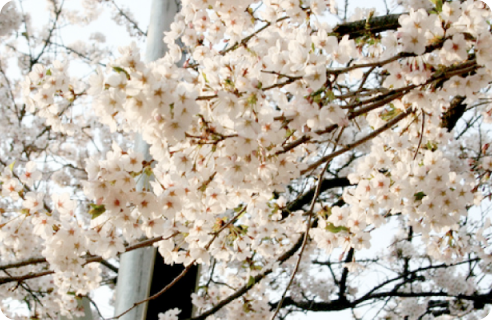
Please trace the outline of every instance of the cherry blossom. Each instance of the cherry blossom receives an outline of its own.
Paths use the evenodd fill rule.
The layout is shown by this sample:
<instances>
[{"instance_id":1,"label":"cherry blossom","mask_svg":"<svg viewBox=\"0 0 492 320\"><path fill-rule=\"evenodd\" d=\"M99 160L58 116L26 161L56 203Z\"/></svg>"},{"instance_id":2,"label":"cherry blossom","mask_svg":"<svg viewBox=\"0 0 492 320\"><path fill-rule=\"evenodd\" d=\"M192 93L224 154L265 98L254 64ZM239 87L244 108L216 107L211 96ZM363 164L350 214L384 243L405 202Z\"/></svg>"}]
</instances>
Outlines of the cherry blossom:
<instances>
[{"instance_id":1,"label":"cherry blossom","mask_svg":"<svg viewBox=\"0 0 492 320\"><path fill-rule=\"evenodd\" d=\"M492 158L486 123L492 121L489 91L492 78L490 11L476 1L400 1L395 14L379 14L374 8L342 13L339 3L321 0L210 1L184 0L164 40L169 50L162 59L146 64L141 46L144 33L130 11L113 1L82 1L87 17L82 19L56 2L49 2L56 32L61 22L86 26L99 16L101 8L109 8L116 23L124 25L134 40L109 56L103 31L72 47L30 27L28 15L9 7L13 17L0 21L0 37L6 38L0 58L0 105L4 110L0 161L3 200L0 204L0 256L5 263L0 297L33 303L29 317L42 318L80 314L76 299L89 294L115 275L111 265L121 253L143 246L156 246L166 264L202 265L199 289L190 297L202 319L272 319L290 312L355 309L367 303L379 306L381 319L438 319L443 315L474 320L490 302L491 238L490 212L485 210L491 195ZM10 81L3 68L17 57L20 76ZM159 320L176 320L182 309L162 310ZM150 146L146 156L133 142L136 134ZM374 252L382 233L386 242L384 252ZM84 78L77 73L79 63L88 71ZM18 40L34 50L25 53Z\"/></svg>"}]
</instances>

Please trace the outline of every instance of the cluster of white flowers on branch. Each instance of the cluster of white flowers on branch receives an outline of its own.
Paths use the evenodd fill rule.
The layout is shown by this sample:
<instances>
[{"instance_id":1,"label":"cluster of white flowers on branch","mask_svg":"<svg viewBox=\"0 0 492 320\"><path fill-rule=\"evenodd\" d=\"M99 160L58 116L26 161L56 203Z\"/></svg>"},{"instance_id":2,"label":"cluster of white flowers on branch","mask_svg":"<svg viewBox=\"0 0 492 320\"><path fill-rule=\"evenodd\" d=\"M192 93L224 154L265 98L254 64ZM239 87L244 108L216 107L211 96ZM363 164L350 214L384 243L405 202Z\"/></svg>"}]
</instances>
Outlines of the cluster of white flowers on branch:
<instances>
[{"instance_id":1,"label":"cluster of white flowers on branch","mask_svg":"<svg viewBox=\"0 0 492 320\"><path fill-rule=\"evenodd\" d=\"M120 56L97 69L87 82L69 75L69 61L43 61L43 53L50 44L51 30L39 55L30 55L24 81L17 81L24 105L19 112L13 91L7 94L6 107L14 111L20 125L26 113L34 127L44 127L38 137L56 135L64 140L55 148L28 145L10 154L4 150L20 141L16 135L2 150L2 214L0 255L6 277L0 279L0 297L26 298L37 306L30 311L37 318L77 312L77 298L98 287L108 272L96 264L117 258L120 253L148 245L155 245L167 264L181 263L189 267L196 262L204 265L201 289L191 297L200 311L194 319L265 319L290 310L324 311L350 309L370 301L387 300L381 310L386 318L433 319L443 314L473 318L492 299L483 283L491 280L492 264L490 220L469 213L490 196L491 155L480 125L492 119L488 90L492 77L492 34L489 24L492 14L480 1L429 2L425 9L415 7L412 1L405 2L407 13L378 16L373 9L354 21L333 26L323 21L326 15L337 13L335 1L256 0L227 1L185 0L164 40L170 49L161 60L144 64L137 43L120 48ZM365 272L375 260L358 261L358 253L371 247L371 237L387 224L395 227L390 253L380 259L397 275L360 294L348 281ZM138 132L150 146L150 162L123 141ZM50 177L35 165L47 154L68 172ZM333 278L322 290L311 272L313 266L328 268ZM333 259L311 262L313 255L327 256L340 255L339 271ZM112 148L88 152L90 143L98 150L97 137ZM11 86L1 68L0 91ZM177 319L178 309L160 315L165 320ZM180 276L158 293L136 306L165 292L171 285L179 285ZM55 23L63 11L54 1ZM94 12L97 2L85 1L85 6ZM70 150L68 143L78 143L82 151ZM122 17L144 34L127 14ZM146 186L137 192L137 182Z\"/></svg>"},{"instance_id":2,"label":"cluster of white flowers on branch","mask_svg":"<svg viewBox=\"0 0 492 320\"><path fill-rule=\"evenodd\" d=\"M3 36L8 34L12 31L18 29L21 22L21 18L18 12L14 8L13 4L9 3L7 3L4 7L0 9L1 10L3 15L5 16L0 23L0 36Z\"/></svg>"}]
</instances>

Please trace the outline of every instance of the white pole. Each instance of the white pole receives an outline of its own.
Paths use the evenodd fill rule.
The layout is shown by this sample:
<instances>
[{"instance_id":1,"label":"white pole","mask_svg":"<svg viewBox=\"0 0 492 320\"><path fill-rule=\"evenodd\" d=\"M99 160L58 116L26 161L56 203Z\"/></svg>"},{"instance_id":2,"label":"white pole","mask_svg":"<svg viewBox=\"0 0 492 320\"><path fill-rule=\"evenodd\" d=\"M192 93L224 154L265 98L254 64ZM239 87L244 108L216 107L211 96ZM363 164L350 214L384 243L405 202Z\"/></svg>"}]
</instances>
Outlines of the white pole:
<instances>
[{"instance_id":1,"label":"white pole","mask_svg":"<svg viewBox=\"0 0 492 320\"><path fill-rule=\"evenodd\" d=\"M152 247L130 251L121 255L117 281L115 311L115 317L132 307L134 303L147 298L150 292L156 249ZM178 10L177 2L174 0L152 0L150 21L147 33L146 62L151 62L163 57L167 49L163 39L164 36L163 31L170 31L170 24L174 21L174 17ZM120 318L120 320L146 320L147 302L135 308L131 311ZM146 160L150 160L149 145L142 139L141 135L137 135L135 141L135 151L144 153ZM137 187L140 191L145 186L141 183Z\"/></svg>"}]
</instances>

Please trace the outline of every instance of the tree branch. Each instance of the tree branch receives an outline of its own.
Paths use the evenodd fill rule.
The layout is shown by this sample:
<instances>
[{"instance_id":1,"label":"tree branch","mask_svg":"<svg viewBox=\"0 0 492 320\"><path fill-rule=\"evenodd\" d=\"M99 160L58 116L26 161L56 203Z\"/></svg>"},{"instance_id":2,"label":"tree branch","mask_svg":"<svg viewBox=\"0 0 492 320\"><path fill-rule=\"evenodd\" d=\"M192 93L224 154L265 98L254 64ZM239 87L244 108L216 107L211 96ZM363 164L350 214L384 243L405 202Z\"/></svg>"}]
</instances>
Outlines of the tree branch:
<instances>
[{"instance_id":1,"label":"tree branch","mask_svg":"<svg viewBox=\"0 0 492 320\"><path fill-rule=\"evenodd\" d=\"M455 96L452 100L450 104L450 108L443 114L441 122L441 128L447 128L448 132L452 131L456 124L458 120L462 117L466 110L467 104L464 104L465 97L461 96Z\"/></svg>"},{"instance_id":2,"label":"tree branch","mask_svg":"<svg viewBox=\"0 0 492 320\"><path fill-rule=\"evenodd\" d=\"M340 39L345 35L349 35L349 38L352 39L371 33L372 34L378 33L390 30L396 30L400 25L398 21L399 17L407 13L403 13L399 14L393 14L375 17L371 18L369 22L365 19L352 22L348 23L344 23L337 26L333 29L333 33Z\"/></svg>"},{"instance_id":3,"label":"tree branch","mask_svg":"<svg viewBox=\"0 0 492 320\"><path fill-rule=\"evenodd\" d=\"M215 313L231 302L240 297L249 291L255 284L259 282L268 275L273 272L273 268L268 268L261 273L253 277L252 280L235 292L228 297L218 303L212 308L198 316L193 318L187 319L185 320L205 320L209 316ZM277 259L278 262L283 263L297 252L301 246L304 238L304 233L299 238L297 242L293 246L293 247L286 252Z\"/></svg>"},{"instance_id":4,"label":"tree branch","mask_svg":"<svg viewBox=\"0 0 492 320\"><path fill-rule=\"evenodd\" d=\"M316 188L314 187L287 205L287 208L282 211L282 220L288 217L292 211L301 210L303 206L308 204L315 194ZM349 181L345 176L340 178L324 179L320 185L320 194L328 190L339 187L344 187L351 186Z\"/></svg>"},{"instance_id":5,"label":"tree branch","mask_svg":"<svg viewBox=\"0 0 492 320\"><path fill-rule=\"evenodd\" d=\"M395 125L400 121L409 115L414 112L410 106L406 111L401 113L388 122L384 125L362 138L352 143L347 145L343 148L339 150L321 158L309 166L300 173L304 174L316 168L323 163L332 159L346 152L351 150L360 145L374 138L383 132L389 129Z\"/></svg>"},{"instance_id":6,"label":"tree branch","mask_svg":"<svg viewBox=\"0 0 492 320\"><path fill-rule=\"evenodd\" d=\"M0 285L12 282L18 282L26 280L40 277L52 274L54 274L54 271L50 270L34 273L30 273L25 275L14 277L0 277ZM32 258L22 261L1 266L0 265L0 270L5 270L11 268L16 268L29 265L42 263L47 262L45 258ZM155 238L149 239L138 243L134 245L126 247L125 252L128 252L140 248L149 246L158 241L165 240L163 237L157 237ZM102 262L103 258L100 256L87 256L84 265L89 263L96 262ZM172 238L175 234L171 236Z\"/></svg>"},{"instance_id":7,"label":"tree branch","mask_svg":"<svg viewBox=\"0 0 492 320\"><path fill-rule=\"evenodd\" d=\"M120 7L118 7L114 0L109 0L113 5L121 16L123 16L141 36L147 36L147 32L145 32L142 30L141 29L135 21L129 17L128 16Z\"/></svg>"},{"instance_id":8,"label":"tree branch","mask_svg":"<svg viewBox=\"0 0 492 320\"><path fill-rule=\"evenodd\" d=\"M347 267L344 267L339 285L339 300L347 300L346 295L345 297L345 292L347 288L347 280L349 271ZM345 262L346 263L347 263L351 262L354 256L354 252L355 252L354 248L350 248L346 257Z\"/></svg>"}]
</instances>

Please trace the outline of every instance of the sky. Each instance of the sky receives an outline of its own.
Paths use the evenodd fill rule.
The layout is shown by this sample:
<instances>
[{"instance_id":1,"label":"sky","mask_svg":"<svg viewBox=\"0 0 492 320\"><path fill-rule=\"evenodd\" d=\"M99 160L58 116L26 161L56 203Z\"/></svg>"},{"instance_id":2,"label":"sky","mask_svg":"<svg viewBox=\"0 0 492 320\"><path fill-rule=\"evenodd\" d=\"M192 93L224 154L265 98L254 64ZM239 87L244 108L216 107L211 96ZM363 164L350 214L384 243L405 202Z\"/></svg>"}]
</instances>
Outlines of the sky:
<instances>
[{"instance_id":1,"label":"sky","mask_svg":"<svg viewBox=\"0 0 492 320\"><path fill-rule=\"evenodd\" d=\"M128 45L130 40L125 27L116 25L111 19L109 10L105 10L97 21L86 28L83 28L67 26L62 32L62 36L66 41L67 45L77 40L87 39L92 32L103 30L103 34L110 35L106 39L106 44L115 48L122 46ZM146 31L150 14L150 8L151 0L115 0L120 7L129 7L141 29ZM36 26L45 24L50 20L46 10L46 1L34 0L23 0L24 8L32 13L32 17ZM318 313L309 313L306 315L299 314L288 318L291 320L324 320L329 319L346 320L353 319L350 311L343 311L320 314ZM105 287L96 291L95 298L101 311L105 317L109 317L113 316L113 308L109 305L108 300L110 299L111 291ZM371 1L363 0L350 0L349 8L349 12L353 12L356 7L365 7L369 4L374 7L381 13L385 11L384 0ZM373 236L373 246L372 250L384 250L388 240L385 235L388 230L383 229ZM80 0L69 0L67 3L74 4ZM0 0L0 8L3 4L4 0ZM343 1L339 1L339 6L343 5ZM393 0L388 0L390 7ZM144 43L142 43L142 49L144 49Z\"/></svg>"}]
</instances>

